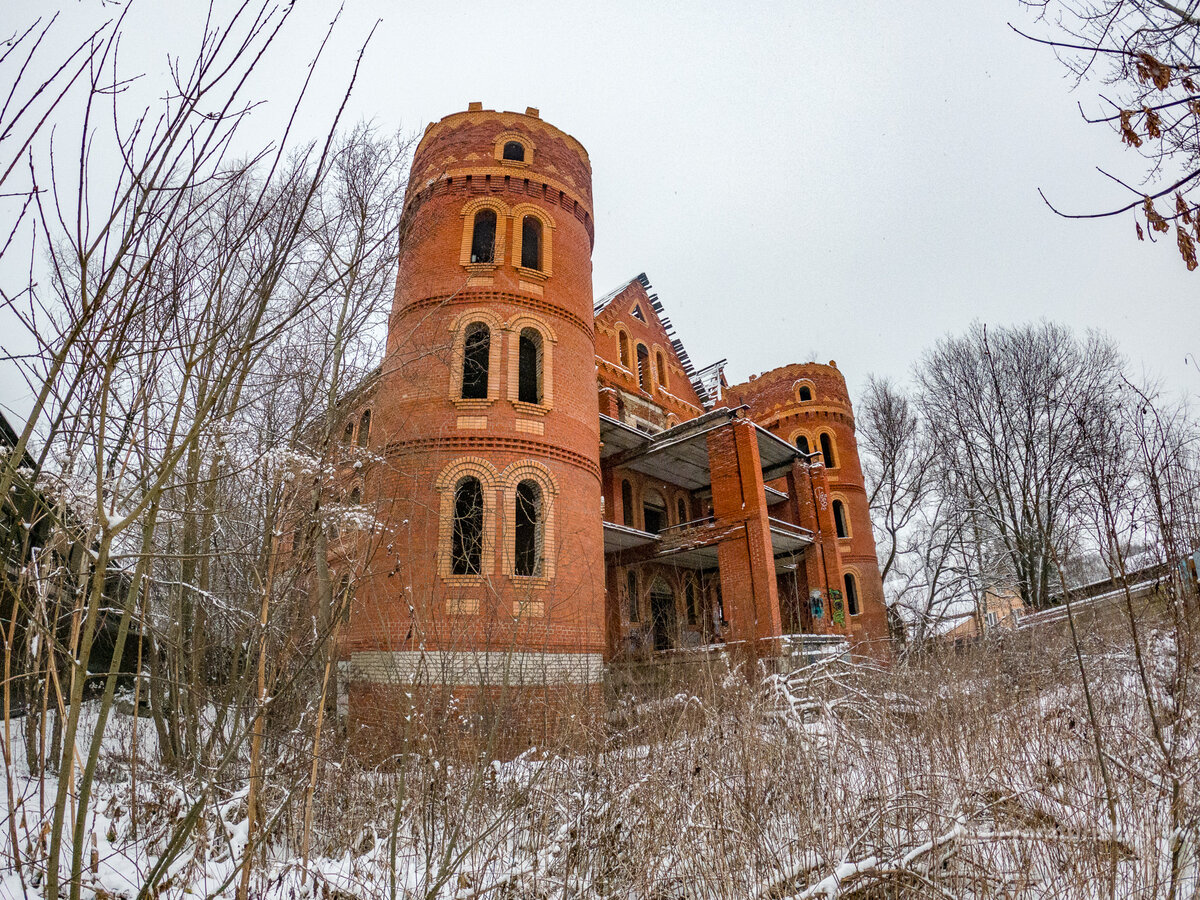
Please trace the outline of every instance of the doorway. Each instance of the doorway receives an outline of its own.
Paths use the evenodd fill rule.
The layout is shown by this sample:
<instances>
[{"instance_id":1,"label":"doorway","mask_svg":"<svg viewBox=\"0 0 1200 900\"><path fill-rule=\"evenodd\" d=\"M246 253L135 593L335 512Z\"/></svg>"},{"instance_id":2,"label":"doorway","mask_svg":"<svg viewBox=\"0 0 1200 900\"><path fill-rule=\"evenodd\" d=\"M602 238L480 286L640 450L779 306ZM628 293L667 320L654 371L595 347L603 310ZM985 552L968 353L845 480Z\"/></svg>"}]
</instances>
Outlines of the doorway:
<instances>
[{"instance_id":1,"label":"doorway","mask_svg":"<svg viewBox=\"0 0 1200 900\"><path fill-rule=\"evenodd\" d=\"M661 578L653 583L650 594L651 622L655 652L673 649L676 624L675 596Z\"/></svg>"}]
</instances>

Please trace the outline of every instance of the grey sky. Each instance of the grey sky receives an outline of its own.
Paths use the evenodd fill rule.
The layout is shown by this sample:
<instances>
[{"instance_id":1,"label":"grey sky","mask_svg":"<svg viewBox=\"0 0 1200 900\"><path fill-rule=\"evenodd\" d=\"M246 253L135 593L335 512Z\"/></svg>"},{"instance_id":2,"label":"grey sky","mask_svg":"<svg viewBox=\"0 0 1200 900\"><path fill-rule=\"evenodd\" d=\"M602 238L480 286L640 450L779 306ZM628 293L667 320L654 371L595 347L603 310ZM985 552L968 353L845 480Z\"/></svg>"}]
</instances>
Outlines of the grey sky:
<instances>
[{"instance_id":1,"label":"grey sky","mask_svg":"<svg viewBox=\"0 0 1200 900\"><path fill-rule=\"evenodd\" d=\"M856 395L868 372L902 376L936 338L972 322L1009 323L1044 317L1112 333L1137 370L1161 374L1174 392L1200 393L1200 373L1184 364L1185 354L1200 352L1200 273L1187 273L1172 244L1137 243L1130 218L1068 223L1042 205L1037 186L1069 211L1094 211L1125 199L1093 166L1136 179L1143 164L1103 127L1083 124L1074 104L1098 108L1091 89L1073 93L1052 53L1015 35L1005 23L1041 28L1016 0L947 3L575 4L377 3L349 0L306 121L333 110L357 47L376 18L381 18L349 114L415 130L478 99L492 109L540 108L543 118L579 138L591 155L596 206L595 289L598 295L645 270L698 366L728 356L730 380L808 357L837 360ZM168 48L187 53L202 22L203 5L146 2L131 11L125 61L161 79ZM272 106L258 115L264 135L278 122L335 7L301 2L259 87ZM27 4L0 0L3 21L24 21L32 14ZM23 388L5 377L3 402L20 409ZM63 15L79 19L97 12L93 5L67 2Z\"/></svg>"}]
</instances>

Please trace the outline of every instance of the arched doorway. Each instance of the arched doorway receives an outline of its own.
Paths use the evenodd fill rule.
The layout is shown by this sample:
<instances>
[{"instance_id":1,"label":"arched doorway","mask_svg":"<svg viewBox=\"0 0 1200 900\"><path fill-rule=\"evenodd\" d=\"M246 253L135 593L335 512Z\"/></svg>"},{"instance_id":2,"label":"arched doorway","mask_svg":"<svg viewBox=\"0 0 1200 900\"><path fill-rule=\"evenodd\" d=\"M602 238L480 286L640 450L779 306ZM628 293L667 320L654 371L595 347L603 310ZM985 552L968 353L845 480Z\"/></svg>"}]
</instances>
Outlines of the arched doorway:
<instances>
[{"instance_id":1,"label":"arched doorway","mask_svg":"<svg viewBox=\"0 0 1200 900\"><path fill-rule=\"evenodd\" d=\"M654 651L671 650L675 643L676 620L675 597L669 586L661 578L654 581L650 593L650 609Z\"/></svg>"}]
</instances>

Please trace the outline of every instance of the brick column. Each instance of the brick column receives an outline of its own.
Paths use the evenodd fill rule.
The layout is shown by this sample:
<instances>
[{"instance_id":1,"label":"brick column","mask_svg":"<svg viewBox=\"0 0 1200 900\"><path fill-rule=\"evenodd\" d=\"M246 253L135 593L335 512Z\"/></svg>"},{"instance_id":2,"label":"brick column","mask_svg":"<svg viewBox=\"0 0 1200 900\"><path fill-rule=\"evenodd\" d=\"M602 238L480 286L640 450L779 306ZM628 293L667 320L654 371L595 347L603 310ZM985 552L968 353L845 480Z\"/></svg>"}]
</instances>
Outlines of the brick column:
<instances>
[{"instance_id":1,"label":"brick column","mask_svg":"<svg viewBox=\"0 0 1200 900\"><path fill-rule=\"evenodd\" d=\"M737 419L728 425L710 432L707 438L713 497L713 511L718 523L743 522L743 528L718 544L718 563L726 615L731 627L729 637L732 641L745 641L753 657L772 651L770 644L762 643L781 634L780 612L761 465L755 429L749 420Z\"/></svg>"}]
</instances>

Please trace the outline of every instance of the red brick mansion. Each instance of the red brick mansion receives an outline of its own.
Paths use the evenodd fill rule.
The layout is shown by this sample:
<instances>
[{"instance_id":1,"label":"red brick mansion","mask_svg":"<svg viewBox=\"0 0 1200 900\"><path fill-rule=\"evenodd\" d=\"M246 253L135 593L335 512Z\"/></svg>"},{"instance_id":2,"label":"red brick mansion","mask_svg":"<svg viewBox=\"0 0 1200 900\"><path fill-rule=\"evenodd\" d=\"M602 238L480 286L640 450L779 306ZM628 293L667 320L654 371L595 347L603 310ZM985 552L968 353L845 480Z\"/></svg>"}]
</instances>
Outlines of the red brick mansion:
<instances>
[{"instance_id":1,"label":"red brick mansion","mask_svg":"<svg viewBox=\"0 0 1200 900\"><path fill-rule=\"evenodd\" d=\"M401 227L401 253L385 358L379 375L348 412L347 440L370 451L350 476L380 525L357 563L352 607L341 637L352 720L388 727L383 710L418 681L466 691L512 686L551 692L565 685L599 685L611 663L725 648L752 659L778 656L792 635L844 635L861 652L885 655L888 628L846 383L834 363L786 365L737 385L726 384L722 361L696 369L644 274L597 298L592 285L593 208L589 158L579 141L527 112L488 112L478 103L428 126L415 154Z\"/></svg>"}]
</instances>

